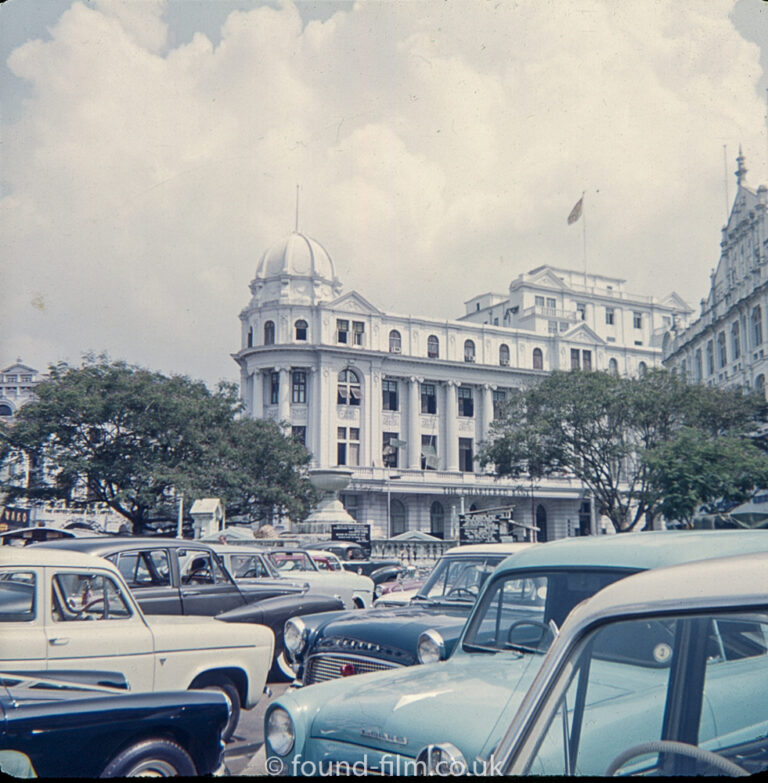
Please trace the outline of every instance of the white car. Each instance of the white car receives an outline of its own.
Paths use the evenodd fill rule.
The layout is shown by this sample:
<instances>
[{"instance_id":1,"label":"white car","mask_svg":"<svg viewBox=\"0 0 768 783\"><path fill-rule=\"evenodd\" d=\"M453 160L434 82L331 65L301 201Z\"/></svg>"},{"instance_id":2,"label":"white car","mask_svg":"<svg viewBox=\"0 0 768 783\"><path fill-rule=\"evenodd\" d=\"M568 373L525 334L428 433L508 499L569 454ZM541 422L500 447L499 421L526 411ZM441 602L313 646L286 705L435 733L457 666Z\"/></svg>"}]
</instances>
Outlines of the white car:
<instances>
[{"instance_id":1,"label":"white car","mask_svg":"<svg viewBox=\"0 0 768 783\"><path fill-rule=\"evenodd\" d=\"M123 674L133 692L144 692L212 688L223 692L230 704L230 719L223 733L226 740L234 731L242 707L253 708L262 695L273 657L274 633L263 625L247 623L224 623L213 618L192 616L144 615L116 566L103 558L72 551L27 547L3 547L0 551L0 671L102 670Z\"/></svg>"},{"instance_id":2,"label":"white car","mask_svg":"<svg viewBox=\"0 0 768 783\"><path fill-rule=\"evenodd\" d=\"M243 545L212 544L213 548L224 560L227 569L237 581L256 579L285 579L297 584L307 584L310 593L339 597L347 609L365 608L372 605L374 586L371 578L344 570L320 570L314 560L306 550L291 548L260 548Z\"/></svg>"}]
</instances>

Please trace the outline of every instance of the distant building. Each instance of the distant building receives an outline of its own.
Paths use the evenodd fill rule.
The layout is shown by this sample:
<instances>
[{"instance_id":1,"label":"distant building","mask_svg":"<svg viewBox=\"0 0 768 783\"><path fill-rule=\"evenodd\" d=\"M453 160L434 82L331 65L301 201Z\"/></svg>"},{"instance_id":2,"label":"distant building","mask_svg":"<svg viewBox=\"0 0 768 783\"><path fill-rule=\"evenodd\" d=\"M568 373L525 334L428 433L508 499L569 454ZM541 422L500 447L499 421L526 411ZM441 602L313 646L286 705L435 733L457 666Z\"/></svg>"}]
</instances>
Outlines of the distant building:
<instances>
[{"instance_id":1,"label":"distant building","mask_svg":"<svg viewBox=\"0 0 768 783\"><path fill-rule=\"evenodd\" d=\"M34 395L34 388L41 379L37 370L22 363L21 358L17 358L17 362L0 371L0 417L12 417L24 403L28 402Z\"/></svg>"},{"instance_id":2,"label":"distant building","mask_svg":"<svg viewBox=\"0 0 768 783\"><path fill-rule=\"evenodd\" d=\"M701 315L687 327L679 326L666 335L663 345L664 365L681 373L690 380L714 386L732 387L741 386L765 393L768 370L768 334L766 319L768 312L768 191L762 184L755 192L745 185L747 169L740 149L737 161L737 190L728 222L722 229L719 264L712 273L709 294L701 303Z\"/></svg>"},{"instance_id":3,"label":"distant building","mask_svg":"<svg viewBox=\"0 0 768 783\"><path fill-rule=\"evenodd\" d=\"M355 473L342 501L357 521L371 523L374 536L391 537L413 529L444 538L456 537L459 512L515 505L515 520L539 525L541 540L591 532L598 527L580 481L567 476L544 480L529 492L517 482L497 478L480 470L475 457L510 389L525 387L549 371L575 367L634 375L661 363L661 339L675 320L684 324L691 311L675 293L660 301L626 292L623 280L541 266L513 280L507 293L486 293L466 301L466 313L454 321L385 312L355 290L344 293L329 253L320 243L296 231L263 254L250 287L252 298L241 314L241 348L233 357L241 369L241 391L248 416L281 420L311 450L314 467L349 466Z\"/></svg>"}]
</instances>

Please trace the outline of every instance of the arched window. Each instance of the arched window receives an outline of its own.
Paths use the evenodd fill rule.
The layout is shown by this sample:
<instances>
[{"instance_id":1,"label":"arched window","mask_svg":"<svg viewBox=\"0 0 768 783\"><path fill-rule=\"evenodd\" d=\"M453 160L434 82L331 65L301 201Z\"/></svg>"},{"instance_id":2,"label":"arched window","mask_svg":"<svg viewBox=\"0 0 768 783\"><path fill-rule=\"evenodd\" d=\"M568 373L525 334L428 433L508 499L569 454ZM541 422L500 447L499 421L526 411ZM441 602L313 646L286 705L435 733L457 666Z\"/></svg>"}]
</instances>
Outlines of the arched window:
<instances>
[{"instance_id":1,"label":"arched window","mask_svg":"<svg viewBox=\"0 0 768 783\"><path fill-rule=\"evenodd\" d=\"M464 362L475 362L475 345L473 341L468 339L464 344Z\"/></svg>"},{"instance_id":2,"label":"arched window","mask_svg":"<svg viewBox=\"0 0 768 783\"><path fill-rule=\"evenodd\" d=\"M264 345L271 345L275 343L275 326L274 322L270 320L264 323Z\"/></svg>"},{"instance_id":3,"label":"arched window","mask_svg":"<svg viewBox=\"0 0 768 783\"><path fill-rule=\"evenodd\" d=\"M338 374L337 395L337 404L359 406L361 398L361 388L360 381L355 372L349 369L344 369Z\"/></svg>"},{"instance_id":4,"label":"arched window","mask_svg":"<svg viewBox=\"0 0 768 783\"><path fill-rule=\"evenodd\" d=\"M390 500L390 536L396 536L407 531L407 525L406 510L404 504L396 499Z\"/></svg>"},{"instance_id":5,"label":"arched window","mask_svg":"<svg viewBox=\"0 0 768 783\"><path fill-rule=\"evenodd\" d=\"M641 361L638 365L638 377L642 378L643 377L644 377L647 371L647 366L645 362Z\"/></svg>"},{"instance_id":6,"label":"arched window","mask_svg":"<svg viewBox=\"0 0 768 783\"><path fill-rule=\"evenodd\" d=\"M295 339L298 341L306 341L307 337L308 325L306 321L302 319L295 321Z\"/></svg>"},{"instance_id":7,"label":"arched window","mask_svg":"<svg viewBox=\"0 0 768 783\"><path fill-rule=\"evenodd\" d=\"M618 375L618 364L616 358L611 358L609 361L609 373L612 375Z\"/></svg>"},{"instance_id":8,"label":"arched window","mask_svg":"<svg viewBox=\"0 0 768 783\"><path fill-rule=\"evenodd\" d=\"M535 348L533 351L533 369L538 370L543 370L543 354L540 348Z\"/></svg>"},{"instance_id":9,"label":"arched window","mask_svg":"<svg viewBox=\"0 0 768 783\"><path fill-rule=\"evenodd\" d=\"M389 352L394 353L401 353L401 336L398 330L392 330L389 334Z\"/></svg>"},{"instance_id":10,"label":"arched window","mask_svg":"<svg viewBox=\"0 0 768 783\"><path fill-rule=\"evenodd\" d=\"M444 510L442 504L436 501L431 504L430 511L430 534L439 538L444 538Z\"/></svg>"},{"instance_id":11,"label":"arched window","mask_svg":"<svg viewBox=\"0 0 768 783\"><path fill-rule=\"evenodd\" d=\"M764 396L765 394L765 376L761 373L756 379L755 384L755 388L757 392Z\"/></svg>"},{"instance_id":12,"label":"arched window","mask_svg":"<svg viewBox=\"0 0 768 783\"><path fill-rule=\"evenodd\" d=\"M509 366L510 360L510 353L509 348L506 344L502 344L499 349L499 362L501 366Z\"/></svg>"},{"instance_id":13,"label":"arched window","mask_svg":"<svg viewBox=\"0 0 768 783\"><path fill-rule=\"evenodd\" d=\"M538 527L538 531L536 535L536 540L539 542L545 542L548 540L547 521L547 512L543 505L538 505L536 509L536 526Z\"/></svg>"},{"instance_id":14,"label":"arched window","mask_svg":"<svg viewBox=\"0 0 768 783\"><path fill-rule=\"evenodd\" d=\"M427 348L428 358L439 358L439 341L436 335L429 335L427 342Z\"/></svg>"},{"instance_id":15,"label":"arched window","mask_svg":"<svg viewBox=\"0 0 768 783\"><path fill-rule=\"evenodd\" d=\"M253 347L253 327L250 327L247 334L247 347Z\"/></svg>"},{"instance_id":16,"label":"arched window","mask_svg":"<svg viewBox=\"0 0 768 783\"><path fill-rule=\"evenodd\" d=\"M0 404L0 416L4 417L8 417L12 416L13 412L9 405L5 404Z\"/></svg>"}]
</instances>

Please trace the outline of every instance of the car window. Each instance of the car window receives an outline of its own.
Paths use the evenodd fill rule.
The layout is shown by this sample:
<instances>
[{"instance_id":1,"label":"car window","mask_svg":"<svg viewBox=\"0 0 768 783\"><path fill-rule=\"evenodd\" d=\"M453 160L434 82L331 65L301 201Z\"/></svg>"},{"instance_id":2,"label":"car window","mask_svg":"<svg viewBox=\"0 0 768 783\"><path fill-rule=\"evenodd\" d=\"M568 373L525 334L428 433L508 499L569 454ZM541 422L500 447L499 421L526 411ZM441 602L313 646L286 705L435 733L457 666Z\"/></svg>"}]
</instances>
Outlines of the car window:
<instances>
[{"instance_id":1,"label":"car window","mask_svg":"<svg viewBox=\"0 0 768 783\"><path fill-rule=\"evenodd\" d=\"M260 555L246 554L233 554L230 556L231 570L235 578L256 578L269 577L272 576Z\"/></svg>"},{"instance_id":2,"label":"car window","mask_svg":"<svg viewBox=\"0 0 768 783\"><path fill-rule=\"evenodd\" d=\"M178 550L181 584L228 584L230 581L214 556L207 550L190 548Z\"/></svg>"},{"instance_id":3,"label":"car window","mask_svg":"<svg viewBox=\"0 0 768 783\"><path fill-rule=\"evenodd\" d=\"M596 776L613 774L614 761L622 774L712 774L712 767L683 754L642 745L668 739L701 749L737 763L749 773L765 768L768 755L768 661L767 646L768 618L764 613L736 615L706 615L650 618L612 622L589 634L551 689L533 731L534 752L526 774L558 775L569 774ZM641 641L646 651L637 650L621 659L604 655L622 638L626 652ZM650 633L659 633L665 628L667 640L654 644L643 639Z\"/></svg>"},{"instance_id":4,"label":"car window","mask_svg":"<svg viewBox=\"0 0 768 783\"><path fill-rule=\"evenodd\" d=\"M272 552L269 556L271 561L277 569L282 572L289 571L314 571L318 570L311 558L306 553L300 552Z\"/></svg>"},{"instance_id":5,"label":"car window","mask_svg":"<svg viewBox=\"0 0 768 783\"><path fill-rule=\"evenodd\" d=\"M135 588L154 586L167 586L171 584L168 554L165 549L147 550L117 553L108 558L116 565L130 587Z\"/></svg>"},{"instance_id":6,"label":"car window","mask_svg":"<svg viewBox=\"0 0 768 783\"><path fill-rule=\"evenodd\" d=\"M35 601L36 591L36 580L34 572L19 570L0 571L0 622L21 622L35 619L36 613Z\"/></svg>"},{"instance_id":7,"label":"car window","mask_svg":"<svg viewBox=\"0 0 768 783\"><path fill-rule=\"evenodd\" d=\"M52 597L53 619L59 622L89 620L107 620L124 619L131 616L132 612L118 584L106 575L95 573L76 573L69 572L55 574L52 583Z\"/></svg>"},{"instance_id":8,"label":"car window","mask_svg":"<svg viewBox=\"0 0 768 783\"><path fill-rule=\"evenodd\" d=\"M500 561L501 557L479 555L475 557L442 558L437 564L424 585L419 591L419 595L433 599L444 599L454 601L473 602L477 597L484 582Z\"/></svg>"},{"instance_id":9,"label":"car window","mask_svg":"<svg viewBox=\"0 0 768 783\"><path fill-rule=\"evenodd\" d=\"M553 639L552 621L558 628L575 605L609 584L627 575L625 570L586 570L512 572L500 576L486 590L468 625L463 644L465 650L494 652L514 648L538 651L545 651Z\"/></svg>"}]
</instances>

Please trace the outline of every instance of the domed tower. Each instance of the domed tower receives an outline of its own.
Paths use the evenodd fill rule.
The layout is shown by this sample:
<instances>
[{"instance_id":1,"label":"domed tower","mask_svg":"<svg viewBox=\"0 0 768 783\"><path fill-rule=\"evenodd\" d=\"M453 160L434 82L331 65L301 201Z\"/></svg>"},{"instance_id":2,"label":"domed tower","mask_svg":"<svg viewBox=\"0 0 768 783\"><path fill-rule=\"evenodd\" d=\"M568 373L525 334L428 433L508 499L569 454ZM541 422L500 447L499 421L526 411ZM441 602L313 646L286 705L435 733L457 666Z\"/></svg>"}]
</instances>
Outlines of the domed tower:
<instances>
[{"instance_id":1,"label":"domed tower","mask_svg":"<svg viewBox=\"0 0 768 783\"><path fill-rule=\"evenodd\" d=\"M249 286L253 295L252 306L259 307L270 304L294 304L313 305L336 298L341 292L342 286L336 275L330 255L320 243L300 232L295 231L267 250L260 259L255 276Z\"/></svg>"}]
</instances>

